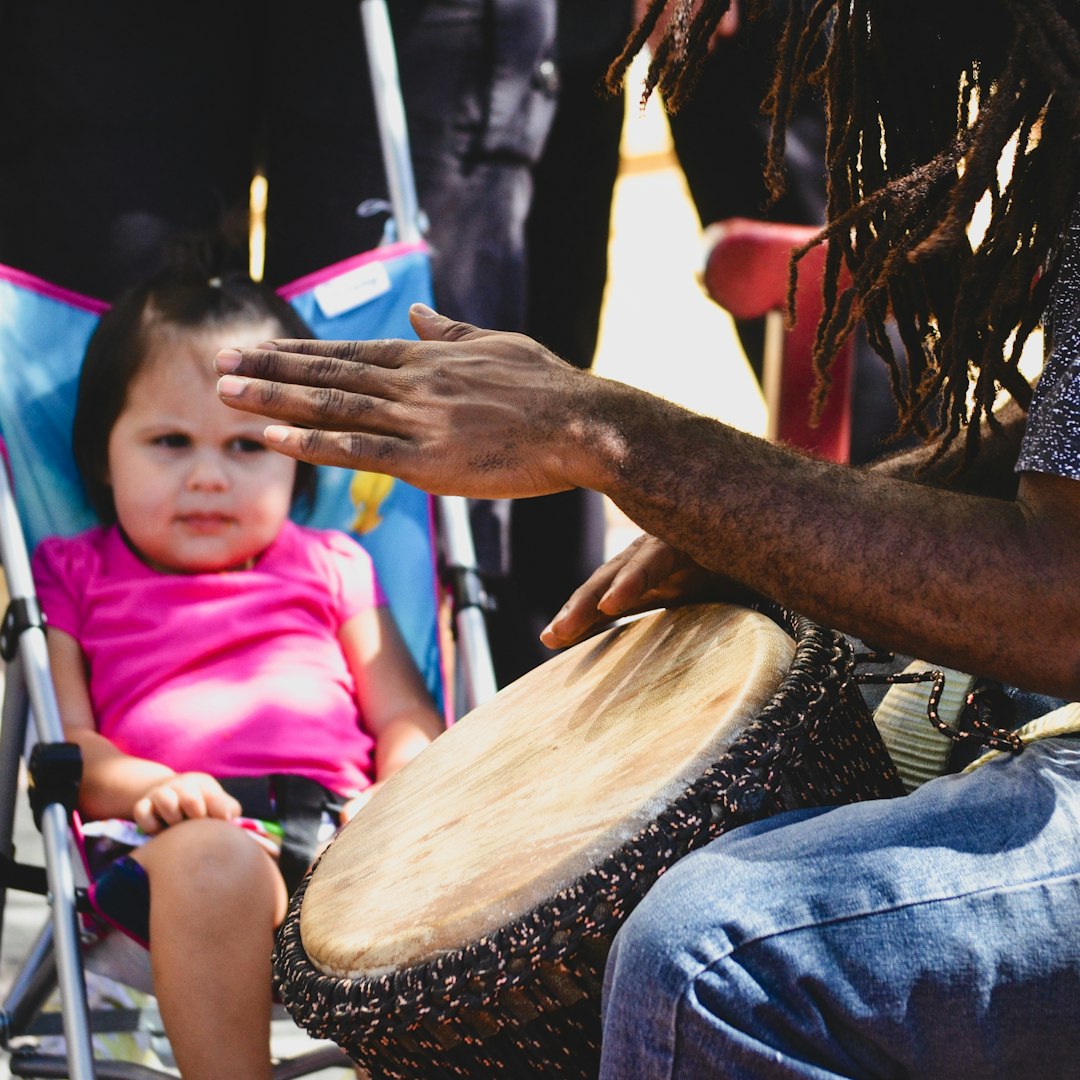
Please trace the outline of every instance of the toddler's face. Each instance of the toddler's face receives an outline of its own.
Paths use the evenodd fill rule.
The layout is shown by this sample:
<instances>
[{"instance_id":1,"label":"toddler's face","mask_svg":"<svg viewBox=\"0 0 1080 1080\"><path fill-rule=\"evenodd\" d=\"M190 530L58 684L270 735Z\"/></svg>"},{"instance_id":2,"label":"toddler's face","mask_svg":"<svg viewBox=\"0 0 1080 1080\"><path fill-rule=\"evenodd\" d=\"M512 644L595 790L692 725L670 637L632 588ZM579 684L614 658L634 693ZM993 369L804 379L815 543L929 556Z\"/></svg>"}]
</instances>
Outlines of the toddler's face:
<instances>
[{"instance_id":1,"label":"toddler's face","mask_svg":"<svg viewBox=\"0 0 1080 1080\"><path fill-rule=\"evenodd\" d=\"M241 567L271 544L289 513L296 463L266 448L262 432L269 420L230 409L218 400L212 358L219 349L239 341L255 343L281 332L275 324L232 327L225 335L181 333L175 329L154 331L148 359L129 386L126 402L110 434L108 445L109 476L119 523L135 547L151 565L173 572L208 572Z\"/></svg>"}]
</instances>

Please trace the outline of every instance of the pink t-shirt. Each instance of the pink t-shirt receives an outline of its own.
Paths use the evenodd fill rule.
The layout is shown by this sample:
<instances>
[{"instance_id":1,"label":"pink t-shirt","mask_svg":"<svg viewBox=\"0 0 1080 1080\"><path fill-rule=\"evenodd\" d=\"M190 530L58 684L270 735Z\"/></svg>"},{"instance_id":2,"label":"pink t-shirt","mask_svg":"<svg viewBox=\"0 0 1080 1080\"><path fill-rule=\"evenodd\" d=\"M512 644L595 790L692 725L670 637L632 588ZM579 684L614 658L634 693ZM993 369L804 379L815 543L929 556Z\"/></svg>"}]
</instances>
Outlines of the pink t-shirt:
<instances>
[{"instance_id":1,"label":"pink t-shirt","mask_svg":"<svg viewBox=\"0 0 1080 1080\"><path fill-rule=\"evenodd\" d=\"M344 623L359 611L386 603L367 553L344 533L306 529L290 522L250 570L197 574L163 574L148 567L131 552L117 528L95 529L74 537L45 539L34 552L33 571L47 623L75 637L88 661L90 695L99 732L124 751L165 764L178 771L204 771L220 777L288 773L308 777L346 797L371 784L373 739L364 729L355 698L355 684L336 635Z\"/></svg>"}]
</instances>

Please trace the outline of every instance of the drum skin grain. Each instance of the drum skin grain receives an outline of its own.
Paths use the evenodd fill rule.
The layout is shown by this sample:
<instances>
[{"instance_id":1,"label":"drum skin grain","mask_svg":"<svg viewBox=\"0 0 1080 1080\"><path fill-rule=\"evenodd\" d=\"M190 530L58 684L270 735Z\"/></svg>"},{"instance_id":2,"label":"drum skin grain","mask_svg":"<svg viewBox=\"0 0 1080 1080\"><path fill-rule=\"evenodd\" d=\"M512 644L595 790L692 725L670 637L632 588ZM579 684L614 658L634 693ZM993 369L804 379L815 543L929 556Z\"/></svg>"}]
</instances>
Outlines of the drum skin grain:
<instances>
[{"instance_id":1,"label":"drum skin grain","mask_svg":"<svg viewBox=\"0 0 1080 1080\"><path fill-rule=\"evenodd\" d=\"M769 617L744 608L700 605L650 614L574 646L517 681L453 726L403 771L393 777L330 846L309 883L301 919L301 939L314 964L325 973L347 978L369 977L424 962L477 939L518 918L566 886L637 833L721 755L774 693L792 661L794 640Z\"/></svg>"},{"instance_id":2,"label":"drum skin grain","mask_svg":"<svg viewBox=\"0 0 1080 1080\"><path fill-rule=\"evenodd\" d=\"M903 794L903 789L856 684L852 648L843 636L773 604L759 610L710 604L652 613L575 646L526 675L454 726L384 786L333 842L294 894L276 941L274 964L277 991L293 1018L314 1037L336 1041L375 1080L594 1080L601 1055L600 998L607 955L618 928L667 867L729 829L783 810Z\"/></svg>"}]
</instances>

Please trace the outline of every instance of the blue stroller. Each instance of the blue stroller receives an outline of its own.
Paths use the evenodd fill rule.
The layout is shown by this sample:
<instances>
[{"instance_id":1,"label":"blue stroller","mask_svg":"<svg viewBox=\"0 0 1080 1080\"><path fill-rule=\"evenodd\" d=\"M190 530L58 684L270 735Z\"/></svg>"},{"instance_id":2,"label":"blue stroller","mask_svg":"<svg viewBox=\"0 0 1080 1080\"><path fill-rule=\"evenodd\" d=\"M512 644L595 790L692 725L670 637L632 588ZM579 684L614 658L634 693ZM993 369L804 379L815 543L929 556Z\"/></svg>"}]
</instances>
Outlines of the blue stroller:
<instances>
[{"instance_id":1,"label":"blue stroller","mask_svg":"<svg viewBox=\"0 0 1080 1080\"><path fill-rule=\"evenodd\" d=\"M51 1028L39 1011L56 987L60 997L64 1054L43 1054L32 1043L11 1051L11 1075L47 1077L149 1077L169 1074L127 1061L95 1061L90 1032L106 1021L87 1011L83 953L88 932L99 933L72 847L72 818L81 774L77 748L65 743L49 672L43 621L35 596L28 554L43 536L78 532L94 523L70 457L69 442L80 356L105 305L7 267L0 267L0 430L7 469L0 469L0 550L10 601L0 636L0 651L7 664L0 742L0 920L9 887L48 896L51 914L0 1010L0 1043L7 1047ZM495 683L484 628L482 594L464 500L432 497L388 477L327 468L320 470L317 500L305 523L354 533L371 554L401 632L432 694L449 719L494 695ZM405 312L412 301L432 302L429 260L421 230L386 0L363 0L360 4L396 234L394 241L313 274L279 290L319 337L342 339L412 336ZM43 836L44 868L16 862L13 839L21 762L25 759L34 818ZM275 1066L276 1078L300 1076L343 1062L337 1046L317 1049ZM439 616L447 596L456 638L452 661L445 654ZM145 1024L145 1016L120 1016L120 1027Z\"/></svg>"}]
</instances>

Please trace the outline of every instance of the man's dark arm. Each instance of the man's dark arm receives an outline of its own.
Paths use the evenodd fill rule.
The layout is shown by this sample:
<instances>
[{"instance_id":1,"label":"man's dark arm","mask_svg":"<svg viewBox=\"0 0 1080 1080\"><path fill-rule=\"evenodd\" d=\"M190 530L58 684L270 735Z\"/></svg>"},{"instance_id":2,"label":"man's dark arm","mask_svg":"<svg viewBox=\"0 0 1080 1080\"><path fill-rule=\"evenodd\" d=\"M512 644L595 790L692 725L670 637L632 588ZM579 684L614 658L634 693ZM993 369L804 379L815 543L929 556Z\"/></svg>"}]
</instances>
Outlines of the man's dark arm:
<instances>
[{"instance_id":1,"label":"man's dark arm","mask_svg":"<svg viewBox=\"0 0 1080 1080\"><path fill-rule=\"evenodd\" d=\"M608 472L597 483L639 526L692 557L694 561L848 634L892 649L1070 699L1080 693L1080 647L1069 627L1080 596L1075 570L1080 563L1080 483L1040 474L1023 474L1014 501L948 491L870 471L861 471L819 462L658 401L633 398L608 422L612 450L601 459Z\"/></svg>"},{"instance_id":2,"label":"man's dark arm","mask_svg":"<svg viewBox=\"0 0 1080 1080\"><path fill-rule=\"evenodd\" d=\"M821 462L751 436L636 389L570 368L525 337L485 331L416 311L419 342L286 342L277 350L244 350L218 359L235 374L221 384L227 403L304 427L269 427L269 442L293 457L395 474L427 490L482 497L527 496L583 485L605 493L641 527L699 564L839 630L897 651L1061 697L1080 697L1080 642L1071 630L1080 602L1080 482L1024 473L1013 501L957 492Z\"/></svg>"}]
</instances>

